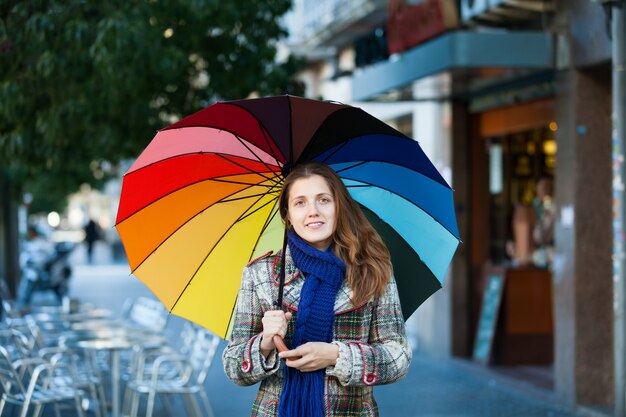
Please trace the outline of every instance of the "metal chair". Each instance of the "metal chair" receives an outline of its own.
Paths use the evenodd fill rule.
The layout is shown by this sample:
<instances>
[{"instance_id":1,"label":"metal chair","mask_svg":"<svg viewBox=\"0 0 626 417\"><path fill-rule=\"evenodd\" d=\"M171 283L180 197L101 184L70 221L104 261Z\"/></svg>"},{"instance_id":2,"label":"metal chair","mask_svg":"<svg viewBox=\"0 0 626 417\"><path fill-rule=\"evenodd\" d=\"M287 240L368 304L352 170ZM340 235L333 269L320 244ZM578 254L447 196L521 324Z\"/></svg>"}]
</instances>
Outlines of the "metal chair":
<instances>
[{"instance_id":1,"label":"metal chair","mask_svg":"<svg viewBox=\"0 0 626 417\"><path fill-rule=\"evenodd\" d=\"M96 417L106 416L107 412L106 405L107 405L104 387L102 382L103 378L95 365L92 357L66 348L45 348L38 352L40 357L55 366L62 364L66 371L64 372L58 370L53 377L55 384L59 386L72 386L83 391L89 393L89 397L85 397L83 403L86 408L90 398L94 403L93 410Z\"/></svg>"},{"instance_id":2,"label":"metal chair","mask_svg":"<svg viewBox=\"0 0 626 417\"><path fill-rule=\"evenodd\" d=\"M132 326L136 326L154 333L161 333L165 328L167 324L169 316L169 312L161 302L147 297L138 297L133 299L127 299L124 304L121 316L126 324ZM137 357L144 353L144 349L140 349L132 352L122 352L120 359L122 365L122 369L133 369ZM125 381L129 378L125 375L122 377ZM134 371L125 372L125 374L132 373Z\"/></svg>"},{"instance_id":3,"label":"metal chair","mask_svg":"<svg viewBox=\"0 0 626 417\"><path fill-rule=\"evenodd\" d=\"M179 336L175 338L175 343L170 343L152 346L137 346L133 348L132 355L132 359L130 360L123 376L124 381L136 379L142 380L149 379L152 374L152 366L156 358L165 354L178 354L189 357L195 342L197 331L197 327L189 322L185 322ZM178 368L173 369L170 365L169 367L161 367L160 372L163 374L177 372Z\"/></svg>"},{"instance_id":4,"label":"metal chair","mask_svg":"<svg viewBox=\"0 0 626 417\"><path fill-rule=\"evenodd\" d=\"M90 359L66 347L52 346L41 346L42 338L41 331L34 322L29 320L20 322L18 327L15 323L10 328L0 328L0 345L4 347L13 360L20 359L24 365L20 370L22 379L28 372L31 376L34 372L33 367L39 365L42 360L46 364L51 365L54 369L54 373L50 375L54 385L58 387L69 387L87 391L98 406L94 409L96 417L100 417L106 414L106 406L105 395L100 376ZM85 402L88 398L84 398Z\"/></svg>"},{"instance_id":5,"label":"metal chair","mask_svg":"<svg viewBox=\"0 0 626 417\"><path fill-rule=\"evenodd\" d=\"M17 359L15 362L5 347L0 346L0 384L2 392L0 399L0 417L7 403L21 406L20 417L26 417L31 406L35 407L33 416L40 416L45 405L54 403L56 415L60 417L59 403L66 401L74 401L77 415L81 417L85 417L81 405L81 393L75 386L60 386L56 385L53 378L56 371L61 366L54 366L38 358Z\"/></svg>"},{"instance_id":6,"label":"metal chair","mask_svg":"<svg viewBox=\"0 0 626 417\"><path fill-rule=\"evenodd\" d=\"M152 417L157 394L168 395L178 394L182 396L189 413L199 417L203 415L214 416L213 412L208 399L204 390L204 382L216 353L219 342L219 338L205 329L197 329L189 353L185 355L168 350L157 356L149 363L141 364L135 378L127 383L124 408L124 415L137 416L139 408L140 396L147 395L146 417ZM203 402L206 414L202 414L196 398L197 393ZM169 408L169 403L164 401L165 406ZM149 369L149 373L144 371ZM163 371L168 368L168 372Z\"/></svg>"},{"instance_id":7,"label":"metal chair","mask_svg":"<svg viewBox=\"0 0 626 417\"><path fill-rule=\"evenodd\" d=\"M130 299L126 301L123 308L122 317L131 323L156 332L162 331L166 326L169 313L162 303L156 300L145 297L139 297L134 300Z\"/></svg>"},{"instance_id":8,"label":"metal chair","mask_svg":"<svg viewBox=\"0 0 626 417\"><path fill-rule=\"evenodd\" d=\"M122 377L126 384L130 381L137 380L147 381L152 378L154 367L153 365L157 357L167 354L176 354L189 357L196 340L197 327L189 322L185 322L182 329L176 338L174 338L174 343L168 343L155 346L134 346L131 358L128 362ZM172 379L184 372L184 367L179 363L168 363L159 367L159 379ZM130 403L130 390L126 389L124 395L123 404L126 405Z\"/></svg>"},{"instance_id":9,"label":"metal chair","mask_svg":"<svg viewBox=\"0 0 626 417\"><path fill-rule=\"evenodd\" d=\"M16 302L6 298L2 298L2 307L3 313L1 319L2 322L8 322L12 319L19 318L23 316L22 312Z\"/></svg>"}]
</instances>

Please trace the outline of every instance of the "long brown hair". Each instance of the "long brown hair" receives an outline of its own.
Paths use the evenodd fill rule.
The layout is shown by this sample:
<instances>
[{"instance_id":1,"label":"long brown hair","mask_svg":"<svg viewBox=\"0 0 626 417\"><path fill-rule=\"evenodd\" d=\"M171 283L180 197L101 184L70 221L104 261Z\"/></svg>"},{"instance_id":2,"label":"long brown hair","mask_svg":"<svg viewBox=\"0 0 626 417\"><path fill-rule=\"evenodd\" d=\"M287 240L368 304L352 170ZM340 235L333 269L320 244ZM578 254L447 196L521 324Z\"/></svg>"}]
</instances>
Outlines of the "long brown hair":
<instances>
[{"instance_id":1,"label":"long brown hair","mask_svg":"<svg viewBox=\"0 0 626 417\"><path fill-rule=\"evenodd\" d=\"M378 297L382 295L391 276L392 270L389 252L379 235L367 219L356 202L352 198L343 182L333 169L326 165L318 162L308 162L296 166L289 174L285 180L279 198L280 214L286 227L291 227L288 218L288 200L290 186L297 180L317 175L325 179L335 199L336 219L335 230L333 234L333 251L346 265L346 278L349 286L353 292L352 302L356 306L362 305L374 296Z\"/></svg>"}]
</instances>

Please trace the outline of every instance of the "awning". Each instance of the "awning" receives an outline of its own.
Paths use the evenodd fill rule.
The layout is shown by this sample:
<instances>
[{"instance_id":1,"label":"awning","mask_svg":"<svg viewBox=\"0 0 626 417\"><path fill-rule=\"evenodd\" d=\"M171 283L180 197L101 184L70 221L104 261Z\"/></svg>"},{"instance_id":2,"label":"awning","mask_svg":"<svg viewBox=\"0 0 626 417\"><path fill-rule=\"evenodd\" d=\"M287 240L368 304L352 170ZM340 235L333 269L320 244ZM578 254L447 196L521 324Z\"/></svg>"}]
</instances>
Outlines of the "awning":
<instances>
[{"instance_id":1,"label":"awning","mask_svg":"<svg viewBox=\"0 0 626 417\"><path fill-rule=\"evenodd\" d=\"M371 99L375 96L406 85L419 79L439 73L458 69L491 68L547 69L554 68L553 35L543 32L513 32L509 31L485 32L456 31L446 34L420 45L389 60L355 72L353 76L352 101L362 101Z\"/></svg>"}]
</instances>

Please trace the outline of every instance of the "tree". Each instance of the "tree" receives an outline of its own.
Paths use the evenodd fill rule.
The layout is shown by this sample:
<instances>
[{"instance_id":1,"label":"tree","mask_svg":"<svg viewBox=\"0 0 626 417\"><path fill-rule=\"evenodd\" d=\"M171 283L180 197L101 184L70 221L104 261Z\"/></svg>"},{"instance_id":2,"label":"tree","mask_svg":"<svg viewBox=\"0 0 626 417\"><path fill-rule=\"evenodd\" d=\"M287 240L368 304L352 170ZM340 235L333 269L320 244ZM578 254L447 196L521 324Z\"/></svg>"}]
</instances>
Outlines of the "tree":
<instances>
[{"instance_id":1,"label":"tree","mask_svg":"<svg viewBox=\"0 0 626 417\"><path fill-rule=\"evenodd\" d=\"M255 90L263 95L286 89L289 75L274 63L276 41L286 34L277 21L290 7L289 0L186 0L146 0L137 2L84 0L71 2L57 0L5 1L0 4L0 161L18 185L34 184L44 173L52 186L44 188L66 194L84 182L94 183L102 179L102 165L137 155L158 129L219 99L243 98Z\"/></svg>"},{"instance_id":2,"label":"tree","mask_svg":"<svg viewBox=\"0 0 626 417\"><path fill-rule=\"evenodd\" d=\"M286 92L293 61L280 66L274 62L276 42L286 34L277 20L290 8L290 0L142 0L138 1L60 0L3 0L0 4L0 171L15 196L27 190L33 194L33 204L44 203L49 207L58 208L59 201L83 183L97 184L115 171L116 163L122 159L136 157L158 130L181 117L192 113L218 99L240 99L255 91L262 95ZM9 195L6 184L0 195ZM0 264L0 275L7 270Z\"/></svg>"}]
</instances>

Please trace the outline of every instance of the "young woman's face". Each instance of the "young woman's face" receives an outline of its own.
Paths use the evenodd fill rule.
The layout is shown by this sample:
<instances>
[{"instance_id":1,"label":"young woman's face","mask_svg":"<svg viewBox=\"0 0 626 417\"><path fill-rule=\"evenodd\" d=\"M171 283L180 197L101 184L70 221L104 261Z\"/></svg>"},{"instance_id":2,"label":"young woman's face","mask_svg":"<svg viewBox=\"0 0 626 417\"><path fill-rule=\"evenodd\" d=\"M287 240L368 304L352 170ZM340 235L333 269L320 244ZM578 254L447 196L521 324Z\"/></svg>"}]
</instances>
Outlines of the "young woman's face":
<instances>
[{"instance_id":1,"label":"young woman's face","mask_svg":"<svg viewBox=\"0 0 626 417\"><path fill-rule=\"evenodd\" d=\"M288 195L288 209L287 216L295 231L300 237L312 246L320 250L324 251L330 246L335 229L336 207L334 197L325 179L317 174L309 177L298 179L291 184Z\"/></svg>"}]
</instances>

